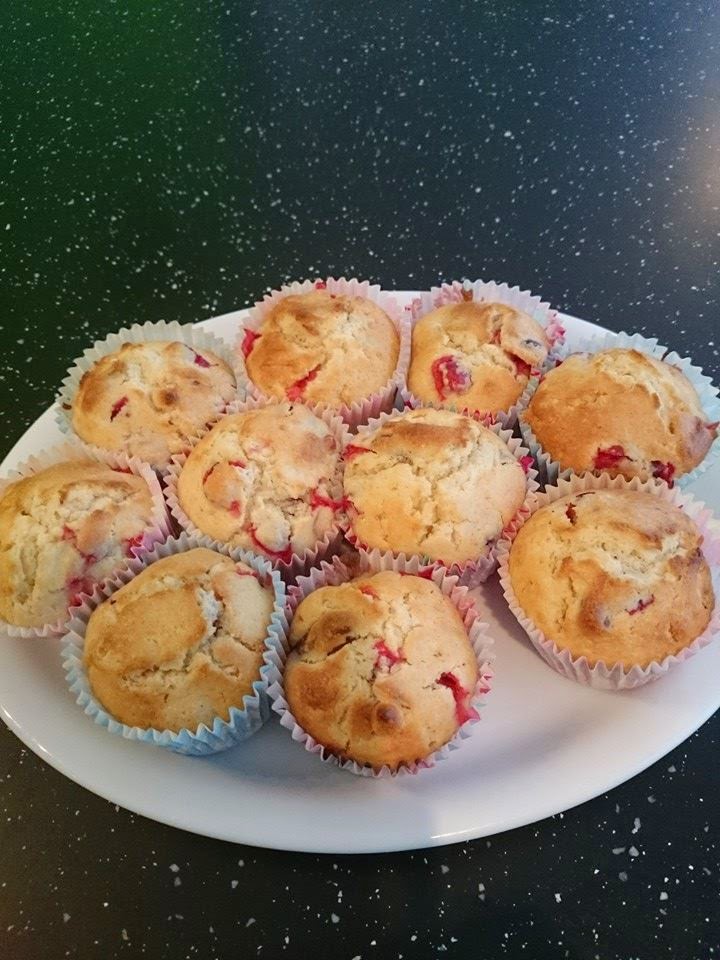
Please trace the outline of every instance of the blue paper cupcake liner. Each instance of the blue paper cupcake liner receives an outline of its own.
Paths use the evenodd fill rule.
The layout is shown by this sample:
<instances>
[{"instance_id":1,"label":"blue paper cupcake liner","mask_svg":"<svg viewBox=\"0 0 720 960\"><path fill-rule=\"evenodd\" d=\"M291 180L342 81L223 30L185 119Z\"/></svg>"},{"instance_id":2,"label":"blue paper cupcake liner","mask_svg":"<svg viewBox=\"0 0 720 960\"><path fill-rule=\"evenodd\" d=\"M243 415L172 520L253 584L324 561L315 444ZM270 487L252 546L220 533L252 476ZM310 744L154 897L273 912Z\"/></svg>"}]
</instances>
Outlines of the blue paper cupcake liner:
<instances>
[{"instance_id":1,"label":"blue paper cupcake liner","mask_svg":"<svg viewBox=\"0 0 720 960\"><path fill-rule=\"evenodd\" d=\"M270 706L267 693L273 653L284 648L288 625L285 610L286 597L285 586L279 575L266 560L241 549L232 550L209 538L188 536L184 533L159 545L142 559L142 564L124 572L95 592L78 610L70 622L62 644L62 659L68 685L85 714L110 732L128 739L161 747L189 756L206 756L228 749L247 739L260 729L270 716ZM265 640L265 651L259 677L253 684L253 693L244 696L242 709L232 706L228 721L216 716L211 727L203 723L194 731L186 728L176 732L151 728L132 727L120 722L110 715L93 695L83 661L84 635L90 615L97 606L155 561L197 547L204 547L230 557L234 562L241 562L271 579L274 595L274 606Z\"/></svg>"}]
</instances>

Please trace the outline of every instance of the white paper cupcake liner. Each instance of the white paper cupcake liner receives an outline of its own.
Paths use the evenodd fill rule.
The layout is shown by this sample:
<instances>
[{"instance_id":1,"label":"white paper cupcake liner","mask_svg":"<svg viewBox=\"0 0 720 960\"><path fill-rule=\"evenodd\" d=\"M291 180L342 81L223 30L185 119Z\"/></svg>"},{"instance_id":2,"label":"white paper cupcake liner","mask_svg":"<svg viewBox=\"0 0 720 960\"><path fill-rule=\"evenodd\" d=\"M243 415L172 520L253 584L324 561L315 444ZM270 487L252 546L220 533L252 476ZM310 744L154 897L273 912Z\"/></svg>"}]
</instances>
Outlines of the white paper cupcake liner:
<instances>
[{"instance_id":1,"label":"white paper cupcake liner","mask_svg":"<svg viewBox=\"0 0 720 960\"><path fill-rule=\"evenodd\" d=\"M477 659L479 668L479 681L471 703L477 712L484 705L480 698L489 693L492 680L493 641L488 632L488 625L482 621L467 588L457 584L457 579L440 570L424 573L419 572L416 559L406 562L398 558L385 557L375 564L367 558L361 558L359 570L351 573L337 557L331 563L324 562L306 577L299 578L297 585L289 588L287 609L290 621L302 599L315 590L325 585L338 585L362 574L390 570L411 575L421 575L431 579L454 604L461 616ZM268 661L271 665L269 694L274 712L278 714L282 726L289 731L293 739L323 762L331 764L356 775L378 779L418 773L445 759L469 737L477 719L467 720L445 745L417 763L403 765L394 770L386 766L379 769L340 759L312 737L297 723L284 696L283 677L286 661L290 651L287 640L282 649L269 654Z\"/></svg>"},{"instance_id":2,"label":"white paper cupcake liner","mask_svg":"<svg viewBox=\"0 0 720 960\"><path fill-rule=\"evenodd\" d=\"M512 543L527 517L501 541L498 548L499 578L509 607L541 657L557 672L586 686L609 690L631 689L666 675L671 668L685 661L709 643L720 631L720 525L703 503L658 480L643 481L638 478L628 480L621 476L613 477L607 474L597 475L586 473L560 479L557 486L548 486L544 493L535 496L530 515L542 507L564 497L590 490L621 490L640 491L680 507L693 520L703 536L703 552L711 571L716 600L715 608L709 624L705 631L684 649L646 667L636 666L626 670L621 663L606 664L600 660L593 668L585 656L575 658L543 633L525 613L513 589L509 571L509 559Z\"/></svg>"},{"instance_id":3,"label":"white paper cupcake liner","mask_svg":"<svg viewBox=\"0 0 720 960\"><path fill-rule=\"evenodd\" d=\"M242 399L246 396L247 386L244 366L239 363L234 352L225 342L206 330L192 324L159 321L132 325L97 341L82 354L69 369L62 383L57 397L56 420L61 431L81 444L92 455L101 459L110 451L84 441L75 433L72 424L72 406L83 375L103 357L118 351L126 343L138 343L164 341L178 341L197 351L208 350L214 353L230 366L235 376L237 385L235 399ZM150 464L160 472L165 472L167 464Z\"/></svg>"},{"instance_id":4,"label":"white paper cupcake liner","mask_svg":"<svg viewBox=\"0 0 720 960\"><path fill-rule=\"evenodd\" d=\"M621 348L634 349L658 360L662 360L679 368L692 384L697 392L708 422L720 421L720 391L704 373L687 358L682 358L675 352L659 344L656 338L646 338L639 334L603 332L584 338L571 348L566 345L559 350L559 359L563 360L570 355L580 353L596 354L604 350ZM564 468L545 451L520 411L519 427L525 443L537 463L541 483L546 484L556 484L559 478L567 478L574 474L570 468ZM718 436L701 463L692 471L675 479L674 484L684 489L707 470L720 456L720 436ZM535 380L525 407L529 404L540 382ZM652 479L648 470L639 473L640 479Z\"/></svg>"},{"instance_id":5,"label":"white paper cupcake liner","mask_svg":"<svg viewBox=\"0 0 720 960\"><path fill-rule=\"evenodd\" d=\"M489 543L484 554L467 562L446 564L418 555L383 550L366 545L357 537L352 528L352 520L350 516L344 531L346 540L363 555L367 556L375 563L388 558L397 558L407 563L416 560L422 569L443 569L449 575L458 576L460 584L472 588L486 581L497 569L497 541ZM513 433L512 429L503 427L500 423L486 423L481 419L482 423L506 444L510 452L523 467L527 478L525 499L517 512L498 537L498 541L508 530L512 530L528 516L533 496L539 489L538 474L529 451ZM373 432L387 421L401 418L405 411L397 411L390 414L382 414L358 431L356 439L361 443L363 437Z\"/></svg>"},{"instance_id":6,"label":"white paper cupcake liner","mask_svg":"<svg viewBox=\"0 0 720 960\"><path fill-rule=\"evenodd\" d=\"M323 280L294 282L271 292L255 304L239 331L235 350L251 395L260 399L268 399L266 395L253 383L246 369L242 345L246 331L256 332L261 326L265 316L281 300L288 296L307 293L319 288L326 289L333 294L360 297L371 300L389 315L397 329L400 340L398 361L393 375L382 389L361 400L349 405L329 407L342 418L351 430L393 407L398 391L405 381L410 357L410 319L391 294L368 282L355 279L335 278L329 277ZM315 403L316 406L329 406Z\"/></svg>"},{"instance_id":7,"label":"white paper cupcake liner","mask_svg":"<svg viewBox=\"0 0 720 960\"><path fill-rule=\"evenodd\" d=\"M125 570L94 592L76 612L63 639L62 657L67 683L78 704L92 720L112 733L131 740L166 748L178 753L195 756L202 756L228 749L247 739L261 728L271 714L267 695L270 655L283 650L286 643L288 624L285 612L285 587L279 575L267 561L240 549L231 549L206 537L194 538L182 533L179 537L168 540L136 562L132 569ZM243 696L242 707L231 707L227 721L217 716L210 727L203 723L195 730L183 729L178 732L129 726L113 718L93 695L83 661L84 642L88 621L93 611L118 589L129 582L140 572L159 559L187 551L197 547L206 547L231 558L236 563L242 562L269 580L274 593L274 606L265 640L264 662L252 687L253 693Z\"/></svg>"},{"instance_id":8,"label":"white paper cupcake liner","mask_svg":"<svg viewBox=\"0 0 720 960\"><path fill-rule=\"evenodd\" d=\"M36 455L32 456L20 464L5 477L0 479L0 499L11 483L39 472L49 467L62 462L82 460L95 460L117 470L134 474L144 479L150 491L153 505L152 522L145 532L142 543L131 548L131 556L118 567L120 571L135 558L149 551L156 543L164 541L170 533L170 520L158 479L151 467L142 461L119 454L104 453L93 458L80 442L67 441ZM56 622L38 627L19 627L0 618L0 632L5 631L9 636L26 638L51 636L61 634L74 608L69 607L67 612Z\"/></svg>"},{"instance_id":9,"label":"white paper cupcake liner","mask_svg":"<svg viewBox=\"0 0 720 960\"><path fill-rule=\"evenodd\" d=\"M326 535L313 546L300 553L294 553L289 563L282 560L267 558L258 550L258 555L264 557L278 570L285 581L290 582L335 552L343 539L341 518L336 516L335 522ZM206 536L205 532L196 526L180 504L178 493L178 481L189 454L182 454L173 457L165 479L165 498L170 512L181 528L194 536ZM338 444L338 450L342 451L350 439L348 427L338 414L330 409L308 404L302 404L307 407L328 426ZM230 405L221 420L234 414L275 404L297 406L284 401L248 397L244 402L239 400ZM331 494L339 500L342 496L342 482L341 477L336 488ZM209 429L194 439L193 446L209 432Z\"/></svg>"},{"instance_id":10,"label":"white paper cupcake liner","mask_svg":"<svg viewBox=\"0 0 720 960\"><path fill-rule=\"evenodd\" d=\"M500 302L526 313L532 317L544 328L550 342L550 356L554 357L564 341L565 331L556 312L538 296L505 283L478 280L471 282L466 280L447 283L424 292L414 300L410 308L412 319L410 339L412 343L412 330L420 318L444 305L461 302L466 298L462 295L471 292L473 301ZM512 429L516 425L520 412L525 409L539 381L541 371L535 376L531 376L518 400L507 410L494 413L466 410L461 403L455 404L439 403L422 400L412 393L405 381L400 389L400 396L405 406L410 408L429 407L452 409L472 414L485 423L499 422L505 428Z\"/></svg>"}]
</instances>

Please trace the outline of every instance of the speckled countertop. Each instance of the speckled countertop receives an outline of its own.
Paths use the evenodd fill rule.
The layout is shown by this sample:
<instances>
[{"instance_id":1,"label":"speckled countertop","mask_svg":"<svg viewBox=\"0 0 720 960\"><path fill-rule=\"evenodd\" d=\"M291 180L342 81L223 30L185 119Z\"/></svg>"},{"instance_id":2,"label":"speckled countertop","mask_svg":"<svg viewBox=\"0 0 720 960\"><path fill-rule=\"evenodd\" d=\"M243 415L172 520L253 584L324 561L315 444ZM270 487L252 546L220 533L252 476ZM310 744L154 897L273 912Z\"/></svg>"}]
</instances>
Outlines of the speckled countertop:
<instances>
[{"instance_id":1,"label":"speckled countertop","mask_svg":"<svg viewBox=\"0 0 720 960\"><path fill-rule=\"evenodd\" d=\"M68 364L91 339L136 319L201 319L245 304L286 279L326 273L367 276L389 287L410 288L460 276L506 279L543 294L556 307L612 327L648 332L720 375L720 7L715 0L624 2L345 4L202 2L28 2L0 10L4 55L0 231L0 427L4 452L48 404ZM383 856L325 857L268 852L211 841L137 818L87 793L28 753L4 727L0 733L0 957L15 960L141 956L160 958L310 957L367 958L579 958L591 960L705 960L720 955L718 714L681 748L611 794L532 827L443 850Z\"/></svg>"}]
</instances>

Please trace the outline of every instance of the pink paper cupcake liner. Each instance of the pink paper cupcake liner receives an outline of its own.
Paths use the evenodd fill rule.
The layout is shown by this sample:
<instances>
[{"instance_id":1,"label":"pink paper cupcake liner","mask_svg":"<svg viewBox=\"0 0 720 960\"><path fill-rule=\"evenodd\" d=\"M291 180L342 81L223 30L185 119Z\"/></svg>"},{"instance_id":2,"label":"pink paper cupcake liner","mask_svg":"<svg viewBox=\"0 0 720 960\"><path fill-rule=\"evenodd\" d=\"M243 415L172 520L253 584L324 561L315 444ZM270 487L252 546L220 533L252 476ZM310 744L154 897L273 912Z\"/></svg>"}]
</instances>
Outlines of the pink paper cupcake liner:
<instances>
[{"instance_id":1,"label":"pink paper cupcake liner","mask_svg":"<svg viewBox=\"0 0 720 960\"><path fill-rule=\"evenodd\" d=\"M76 434L72 425L72 406L83 375L95 365L101 358L117 351L126 343L139 343L163 341L178 341L197 351L208 350L216 354L230 366L235 376L237 385L235 399L242 399L246 396L247 386L244 366L239 362L233 350L222 340L207 330L192 324L160 321L132 325L97 341L78 358L69 369L62 383L57 398L56 421L61 431L81 444L91 456L102 460L109 451L84 441ZM162 474L167 470L167 464L150 464Z\"/></svg>"},{"instance_id":2,"label":"pink paper cupcake liner","mask_svg":"<svg viewBox=\"0 0 720 960\"><path fill-rule=\"evenodd\" d=\"M556 312L538 296L505 283L477 280L472 282L465 280L443 284L423 293L413 301L409 309L412 317L410 339L412 344L412 330L419 319L442 306L463 301L466 294L471 292L473 301L500 302L517 309L531 316L544 328L551 345L550 356L554 355L564 342L565 332ZM495 413L465 410L460 404L452 405L424 401L415 396L405 382L400 389L400 396L405 406L410 408L429 407L455 409L475 415L485 423L499 422L505 428L512 428L516 425L520 412L525 409L543 371L538 371L529 380L518 400L508 410Z\"/></svg>"},{"instance_id":3,"label":"pink paper cupcake liner","mask_svg":"<svg viewBox=\"0 0 720 960\"><path fill-rule=\"evenodd\" d=\"M267 696L269 666L268 655L285 647L288 625L285 610L285 587L279 575L267 561L238 548L231 549L207 537L193 538L183 533L177 538L171 538L136 560L134 565L103 584L75 610L63 639L62 657L68 686L86 715L110 732L130 740L147 743L190 756L205 756L230 748L252 736L269 719L269 700ZM125 725L107 712L93 694L83 660L84 644L88 622L93 611L117 590L129 582L139 573L157 560L196 548L204 547L229 557L236 563L244 563L266 578L273 590L274 604L265 639L263 661L251 693L244 696L241 704L230 708L228 721L217 716L211 725L201 724L195 729L184 728L178 732Z\"/></svg>"},{"instance_id":4,"label":"pink paper cupcake liner","mask_svg":"<svg viewBox=\"0 0 720 960\"><path fill-rule=\"evenodd\" d=\"M646 338L639 334L605 332L584 338L571 348L565 344L559 349L557 359L561 362L572 354L582 353L595 354L608 349L619 348L635 349L657 360L662 360L679 368L691 382L698 394L700 402L709 422L720 421L720 391L702 371L700 367L693 365L690 359L681 357L658 343L657 338ZM542 379L538 378L532 384L527 402L520 413L518 423L524 441L537 463L541 484L555 484L560 477L566 479L575 474L570 468L564 468L545 451L523 415ZM720 458L720 436L718 436L701 463L692 471L675 479L674 483L684 489ZM646 470L639 474L640 479L652 479L652 475ZM552 368L552 363L542 373Z\"/></svg>"},{"instance_id":5,"label":"pink paper cupcake liner","mask_svg":"<svg viewBox=\"0 0 720 960\"><path fill-rule=\"evenodd\" d=\"M246 331L256 332L261 327L264 317L281 300L288 296L307 293L319 288L325 289L334 294L366 298L378 305L390 316L399 334L400 346L397 366L392 376L382 390L350 405L342 405L330 408L341 417L352 431L381 413L392 409L398 391L405 381L410 357L410 318L401 308L393 296L376 285L355 279L335 278L329 277L323 280L294 282L271 292L255 304L239 331L235 350L251 395L259 399L268 399L264 393L253 383L247 372L242 346Z\"/></svg>"},{"instance_id":6,"label":"pink paper cupcake liner","mask_svg":"<svg viewBox=\"0 0 720 960\"><path fill-rule=\"evenodd\" d=\"M544 493L534 496L530 516L542 507L564 497L590 490L623 490L640 491L680 507L695 522L703 537L703 553L711 571L716 600L715 608L709 624L705 631L684 649L646 667L636 666L626 670L621 663L609 664L599 661L593 668L585 656L573 658L567 649L563 649L543 633L525 613L513 589L509 571L509 559L512 543L528 516L500 542L498 550L500 582L509 607L541 657L557 672L586 686L608 690L632 689L664 676L672 668L685 661L709 643L720 631L720 526L703 503L657 480L643 481L638 478L611 477L607 474L597 475L587 473L559 479L557 486L549 486Z\"/></svg>"},{"instance_id":7,"label":"pink paper cupcake liner","mask_svg":"<svg viewBox=\"0 0 720 960\"><path fill-rule=\"evenodd\" d=\"M0 498L11 483L39 472L49 467L62 462L82 460L96 460L114 469L140 476L145 480L151 493L153 505L153 522L145 532L141 543L131 548L131 555L117 570L122 570L153 548L155 544L164 541L170 533L170 522L158 479L151 467L136 458L129 458L121 454L105 454L92 457L81 444L68 441L37 455L32 456L22 463L5 478L0 478ZM66 615L56 622L37 627L19 627L0 619L0 631L6 632L9 636L26 638L51 636L62 633L68 618L76 608L69 608Z\"/></svg>"},{"instance_id":8,"label":"pink paper cupcake liner","mask_svg":"<svg viewBox=\"0 0 720 960\"><path fill-rule=\"evenodd\" d=\"M384 570L392 570L402 573L425 576L432 580L453 603L460 613L478 662L480 678L471 704L477 712L483 705L479 697L488 695L492 681L493 641L488 634L488 625L482 621L467 588L457 584L457 579L440 570L424 573L419 568L416 557L407 562L399 558L383 557L376 564L366 557L361 560L360 571L353 573L336 557L331 563L323 562L289 589L287 610L290 621L302 599L315 590L325 585L338 585L365 573L374 573ZM284 696L283 676L290 645L286 642L283 648L268 655L268 661L271 665L269 694L273 711L278 714L282 726L289 731L293 739L323 762L331 764L356 775L378 779L418 773L445 759L469 737L477 719L468 720L459 728L454 737L438 750L417 763L402 766L394 770L386 766L379 769L361 765L354 761L340 759L309 735L296 721Z\"/></svg>"},{"instance_id":9,"label":"pink paper cupcake liner","mask_svg":"<svg viewBox=\"0 0 720 960\"><path fill-rule=\"evenodd\" d=\"M496 542L491 542L483 555L463 563L445 564L438 560L433 561L423 555L408 554L371 547L359 540L352 529L352 521L349 517L344 532L346 540L362 554L367 556L377 563L383 558L398 558L405 562L416 560L423 570L443 569L449 575L458 576L460 584L472 588L486 581L497 569L497 541L508 531L512 531L528 516L533 496L539 489L538 475L528 450L509 428L504 428L499 422L489 423L474 416L505 443L509 450L525 471L527 479L525 499L517 512L504 529ZM374 431L387 421L402 417L405 411L397 411L390 414L382 414L359 430L357 440Z\"/></svg>"},{"instance_id":10,"label":"pink paper cupcake liner","mask_svg":"<svg viewBox=\"0 0 720 960\"><path fill-rule=\"evenodd\" d=\"M335 553L342 540L342 517L336 515L335 522L329 531L315 546L300 553L293 553L289 563L283 560L267 558L278 571L286 582L292 582L296 577L305 573L322 560ZM180 473L190 453L173 456L165 481L164 493L168 508L180 528L197 537L206 535L189 517L180 503L177 490ZM302 404L307 407L330 428L341 452L347 444L350 437L348 427L338 415L329 408L324 408L309 404ZM245 401L238 400L229 406L225 416L276 404L291 406L298 406L284 401L248 397ZM341 477L333 494L339 501L342 497L342 484ZM209 432L208 430L194 438L193 446ZM266 556L259 551L258 556ZM213 426L222 421L223 417Z\"/></svg>"}]
</instances>

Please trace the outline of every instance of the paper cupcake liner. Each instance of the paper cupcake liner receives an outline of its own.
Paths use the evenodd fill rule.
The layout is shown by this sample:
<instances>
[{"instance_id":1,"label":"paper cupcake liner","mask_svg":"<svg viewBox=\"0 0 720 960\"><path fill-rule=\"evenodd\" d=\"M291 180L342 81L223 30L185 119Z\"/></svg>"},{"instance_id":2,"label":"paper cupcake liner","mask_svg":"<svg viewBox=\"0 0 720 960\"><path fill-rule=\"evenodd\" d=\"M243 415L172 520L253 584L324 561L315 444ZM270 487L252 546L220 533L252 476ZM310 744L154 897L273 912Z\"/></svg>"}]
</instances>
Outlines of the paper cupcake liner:
<instances>
[{"instance_id":1,"label":"paper cupcake liner","mask_svg":"<svg viewBox=\"0 0 720 960\"><path fill-rule=\"evenodd\" d=\"M97 341L82 354L69 369L63 381L57 397L56 421L61 431L81 444L92 456L101 459L110 451L82 440L73 429L71 409L83 375L97 363L101 358L117 351L126 343L139 343L159 341L179 341L193 349L212 351L230 366L235 376L237 385L235 399L242 399L246 394L247 386L244 367L239 363L232 349L222 340L208 331L192 324L160 321L132 325ZM167 469L167 464L150 464L161 473Z\"/></svg>"},{"instance_id":2,"label":"paper cupcake liner","mask_svg":"<svg viewBox=\"0 0 720 960\"><path fill-rule=\"evenodd\" d=\"M560 479L557 486L549 486L544 493L535 496L530 516L542 507L564 497L590 490L621 490L640 491L680 507L693 520L703 536L703 553L710 567L716 599L715 608L709 624L703 633L684 649L646 667L636 666L626 670L620 663L609 665L600 660L593 668L585 656L573 658L569 651L560 647L543 633L525 613L513 589L509 571L509 557L512 543L527 517L499 543L499 579L509 607L541 657L557 672L586 686L609 690L632 689L664 676L674 666L685 661L710 642L720 631L720 526L703 503L660 481L643 481L638 478L629 479L586 473Z\"/></svg>"},{"instance_id":3,"label":"paper cupcake liner","mask_svg":"<svg viewBox=\"0 0 720 960\"><path fill-rule=\"evenodd\" d=\"M247 371L241 345L246 330L257 331L269 311L281 300L288 296L307 293L319 288L325 289L334 294L360 297L371 300L389 315L397 329L400 339L400 346L397 366L392 376L383 388L367 397L350 405L341 405L329 408L340 416L352 431L380 413L392 409L398 391L405 381L410 358L410 320L392 295L367 281L329 277L324 280L293 282L269 293L254 305L239 331L235 349L238 363L242 365L243 374L248 384L248 393L259 399L270 399L252 381ZM330 405L314 402L315 406L327 407Z\"/></svg>"},{"instance_id":4,"label":"paper cupcake liner","mask_svg":"<svg viewBox=\"0 0 720 960\"><path fill-rule=\"evenodd\" d=\"M443 569L448 575L458 576L460 584L472 588L486 581L497 569L497 542L507 531L512 530L528 516L533 496L539 490L538 475L528 450L509 428L505 428L499 423L483 423L487 428L503 441L517 461L522 465L527 477L525 499L516 513L495 541L487 545L486 550L481 556L462 563L457 562L446 564L438 560L434 561L421 555L408 554L374 548L362 542L352 530L352 522L350 517L344 531L345 539L361 553L376 563L386 558L396 558L406 563L416 560L422 569ZM386 422L403 416L405 411L397 411L391 414L382 414L358 431L357 439L373 432Z\"/></svg>"},{"instance_id":5,"label":"paper cupcake liner","mask_svg":"<svg viewBox=\"0 0 720 960\"><path fill-rule=\"evenodd\" d=\"M122 569L135 558L149 551L156 543L164 541L170 534L170 521L158 479L151 467L142 461L119 454L104 453L93 458L79 442L67 441L33 456L20 464L5 477L0 479L0 500L9 485L18 480L35 474L49 467L62 462L82 460L96 460L122 472L128 472L143 478L150 490L153 506L151 526L144 533L142 543L131 548L131 555L117 569ZM62 633L69 617L75 608L68 607L67 611L58 621L38 627L19 627L0 618L0 632L4 631L11 637L31 638L52 636Z\"/></svg>"},{"instance_id":6,"label":"paper cupcake liner","mask_svg":"<svg viewBox=\"0 0 720 960\"><path fill-rule=\"evenodd\" d=\"M543 327L550 342L550 356L554 356L564 341L565 331L556 312L538 296L502 282L467 281L446 283L424 292L409 306L412 318L410 339L412 343L412 330L419 319L432 311L449 304L461 302L465 299L463 295L471 291L474 301L500 302L526 313L532 317ZM462 403L450 404L422 400L412 393L405 381L401 386L400 396L405 406L410 408L427 407L450 409L471 414L485 423L497 422L507 429L515 428L520 412L527 406L540 378L541 370L537 376L531 376L517 401L507 410L494 413L483 411L473 411L463 407Z\"/></svg>"},{"instance_id":7,"label":"paper cupcake liner","mask_svg":"<svg viewBox=\"0 0 720 960\"><path fill-rule=\"evenodd\" d=\"M682 358L675 352L659 344L656 338L646 338L639 334L617 333L606 332L584 338L571 348L566 345L559 351L559 359L563 360L572 354L579 353L595 354L604 350L619 348L635 349L658 360L662 360L679 368L694 386L709 422L720 421L720 391L704 373L687 358ZM564 468L544 450L521 411L518 422L522 436L537 464L541 482L545 484L556 484L559 478L568 478L574 474L570 468ZM720 456L720 435L715 440L702 462L692 471L675 479L674 484L684 489L707 470ZM526 408L540 383L539 378L533 385ZM639 475L640 479L652 479L650 472L644 469Z\"/></svg>"},{"instance_id":8,"label":"paper cupcake liner","mask_svg":"<svg viewBox=\"0 0 720 960\"><path fill-rule=\"evenodd\" d=\"M341 520L337 516L335 522L327 534L312 547L300 553L293 553L290 562L268 558L258 551L258 555L264 557L278 570L285 581L290 582L336 551L342 540ZM195 536L201 537L207 535L195 525L180 504L177 486L182 469L190 454L182 454L173 457L165 479L165 498L170 511L180 528ZM316 406L312 404L301 404L307 407L330 428L341 452L350 438L348 427L338 415L329 408ZM249 397L243 401L237 400L229 406L224 417L249 410L261 408L273 404L296 406L285 401L263 399ZM342 495L342 479L332 493L339 499ZM193 440L193 446L210 431L206 430Z\"/></svg>"},{"instance_id":9,"label":"paper cupcake liner","mask_svg":"<svg viewBox=\"0 0 720 960\"><path fill-rule=\"evenodd\" d=\"M268 693L269 655L283 650L286 643L288 624L285 612L285 587L279 575L267 561L240 549L231 549L207 537L193 538L184 533L178 537L168 540L137 561L133 568L123 571L88 598L76 612L63 639L62 659L68 685L78 704L92 720L112 733L131 740L166 748L178 753L195 756L209 755L230 748L252 736L266 721L270 715ZM202 723L195 731L185 728L177 732L127 725L113 718L93 695L83 661L84 641L89 618L98 605L157 560L195 548L206 547L231 558L235 562L242 562L270 580L274 594L274 606L265 640L265 649L258 679L252 685L253 693L243 696L242 707L231 707L227 721L217 716L210 727Z\"/></svg>"},{"instance_id":10,"label":"paper cupcake liner","mask_svg":"<svg viewBox=\"0 0 720 960\"><path fill-rule=\"evenodd\" d=\"M471 702L476 711L484 705L479 698L489 693L492 680L493 640L488 634L488 625L482 621L467 588L457 584L457 579L440 570L424 574L419 571L416 559L406 562L399 558L384 557L376 564L365 558L361 560L359 571L351 572L337 557L330 563L324 562L306 577L299 578L297 585L289 588L287 608L290 620L301 600L321 586L342 584L364 573L373 573L385 570L428 576L454 604L461 616L479 665L479 683ZM312 737L297 723L284 696L283 678L286 661L289 654L289 644L287 640L282 648L268 655L268 661L271 665L269 694L274 712L278 714L282 726L289 731L293 739L323 762L331 764L356 775L375 779L415 774L445 759L469 737L477 720L466 721L446 744L422 760L393 769L386 766L378 769L349 760L340 759Z\"/></svg>"}]
</instances>

